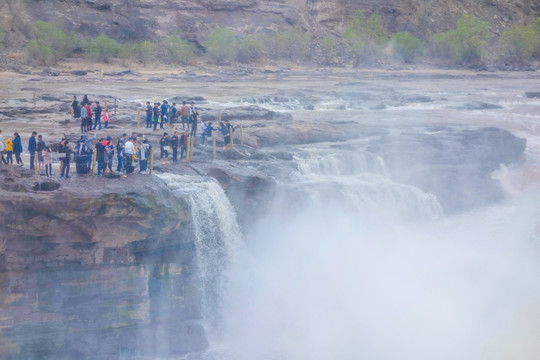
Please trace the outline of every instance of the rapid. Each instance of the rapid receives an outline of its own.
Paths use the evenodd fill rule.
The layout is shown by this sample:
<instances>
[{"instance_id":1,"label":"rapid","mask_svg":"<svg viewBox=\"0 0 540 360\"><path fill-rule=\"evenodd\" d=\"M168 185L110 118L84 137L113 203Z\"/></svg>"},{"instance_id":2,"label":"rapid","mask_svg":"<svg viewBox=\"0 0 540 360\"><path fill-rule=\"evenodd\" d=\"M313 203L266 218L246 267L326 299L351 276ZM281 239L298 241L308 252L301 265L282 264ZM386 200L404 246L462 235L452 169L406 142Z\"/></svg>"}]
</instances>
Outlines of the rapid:
<instances>
[{"instance_id":1,"label":"rapid","mask_svg":"<svg viewBox=\"0 0 540 360\"><path fill-rule=\"evenodd\" d=\"M218 99L215 104L256 104L277 111L291 111L295 119L317 122L317 117L358 121L386 129L408 128L427 133L432 125L470 128L494 126L506 129L528 141L521 163L502 167L491 174L503 190L504 200L451 213L446 211L435 195L394 179L381 157L359 146L337 146L331 143L292 147L294 171L277 178L278 189L264 217L240 233L233 215L212 226L226 226L222 232L235 235L218 245L214 242L216 229L200 226L197 244L202 261L202 286L206 287L208 274L221 273L222 279L212 296L213 311L207 313L212 347L204 353L187 355L186 359L241 360L266 359L278 360L382 359L537 359L540 355L540 283L536 280L540 271L540 189L538 179L540 167L540 100L527 98L524 93L535 89L537 81L523 73L519 76L435 77L368 78L363 81L336 84L328 91L302 82L294 95L284 99L277 94ZM193 211L209 206L207 200L194 196ZM198 182L191 179L188 185L178 186L179 191L186 192ZM224 206L221 195L213 197L216 209ZM229 204L225 211L235 213Z\"/></svg>"}]
</instances>

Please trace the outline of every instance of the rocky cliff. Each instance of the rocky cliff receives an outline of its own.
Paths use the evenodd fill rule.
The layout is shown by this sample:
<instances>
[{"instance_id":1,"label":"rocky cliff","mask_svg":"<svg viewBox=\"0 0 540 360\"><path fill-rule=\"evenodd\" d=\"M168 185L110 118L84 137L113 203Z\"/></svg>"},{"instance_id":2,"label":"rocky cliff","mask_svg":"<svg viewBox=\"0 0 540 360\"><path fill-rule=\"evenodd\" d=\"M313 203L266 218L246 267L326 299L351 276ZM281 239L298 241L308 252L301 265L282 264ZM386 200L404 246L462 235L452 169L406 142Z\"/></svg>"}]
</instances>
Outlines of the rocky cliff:
<instances>
[{"instance_id":1,"label":"rocky cliff","mask_svg":"<svg viewBox=\"0 0 540 360\"><path fill-rule=\"evenodd\" d=\"M318 36L341 35L349 22L358 10L366 10L368 14L380 14L384 24L390 32L406 30L424 38L431 33L444 31L454 27L458 18L464 14L472 14L490 22L496 34L513 23L528 23L540 16L540 5L537 1L523 0L508 1L504 0L435 0L431 1L417 0L400 1L396 0L290 0L235 0L205 1L183 0L26 0L5 0L0 3L0 26L7 31L7 41L15 47L30 36L30 24L37 20L63 20L67 28L81 34L94 36L104 33L120 41L143 40L156 41L180 28L185 36L197 44L201 44L211 29L225 25L242 34L268 30L274 30L292 25L296 25Z\"/></svg>"},{"instance_id":2,"label":"rocky cliff","mask_svg":"<svg viewBox=\"0 0 540 360\"><path fill-rule=\"evenodd\" d=\"M73 179L71 183L43 182L36 186L31 180L31 174L4 168L1 173L0 210L3 225L0 229L0 289L0 359L117 359L119 355L168 356L199 350L207 346L205 334L200 324L200 297L196 277L196 259L189 208L185 200L176 198L163 182L156 178L143 183L132 181L108 181L103 187L90 183L93 179Z\"/></svg>"}]
</instances>

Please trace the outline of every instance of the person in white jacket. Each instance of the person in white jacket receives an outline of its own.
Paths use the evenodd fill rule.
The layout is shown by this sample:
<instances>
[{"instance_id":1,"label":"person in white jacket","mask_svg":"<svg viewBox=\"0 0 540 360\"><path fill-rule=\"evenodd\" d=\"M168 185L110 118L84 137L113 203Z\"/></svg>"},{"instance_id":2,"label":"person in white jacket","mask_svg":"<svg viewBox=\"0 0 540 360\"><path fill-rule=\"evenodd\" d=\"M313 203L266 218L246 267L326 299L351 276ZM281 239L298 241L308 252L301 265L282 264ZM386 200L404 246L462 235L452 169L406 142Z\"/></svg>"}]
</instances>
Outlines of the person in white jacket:
<instances>
[{"instance_id":1,"label":"person in white jacket","mask_svg":"<svg viewBox=\"0 0 540 360\"><path fill-rule=\"evenodd\" d=\"M7 162L5 158L4 157L4 153L6 150L6 145L3 138L2 134L2 130L0 128L0 163L7 164Z\"/></svg>"}]
</instances>

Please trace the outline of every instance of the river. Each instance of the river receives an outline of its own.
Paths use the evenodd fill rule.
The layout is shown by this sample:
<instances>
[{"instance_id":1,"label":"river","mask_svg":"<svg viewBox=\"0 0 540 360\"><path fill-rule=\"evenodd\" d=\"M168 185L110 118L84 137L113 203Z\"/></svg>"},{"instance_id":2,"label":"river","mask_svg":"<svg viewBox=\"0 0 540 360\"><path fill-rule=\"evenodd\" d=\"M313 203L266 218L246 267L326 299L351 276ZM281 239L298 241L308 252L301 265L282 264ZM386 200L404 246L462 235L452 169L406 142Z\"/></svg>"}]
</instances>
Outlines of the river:
<instances>
[{"instance_id":1,"label":"river","mask_svg":"<svg viewBox=\"0 0 540 360\"><path fill-rule=\"evenodd\" d=\"M520 163L501 167L492 174L503 190L504 200L448 214L434 195L398 181L388 171L383 159L358 146L364 139L349 141L347 145L330 143L291 147L296 170L277 178L279 190L265 217L245 231L243 242L234 245L227 288L222 290L223 303L220 311L224 321L212 338L212 348L206 353L189 355L187 359L321 359L533 359L540 355L538 336L540 332L540 286L536 278L540 271L539 243L540 193L538 178L540 146L540 99L526 97L525 92L538 90L538 74L457 74L453 73L405 74L369 73L346 81L339 76L304 78L287 77L280 81L246 84L236 96L214 94L211 106L215 108L254 104L279 112L290 112L296 120L310 121L327 120L359 122L391 131L395 129L429 133L434 126L461 128L499 127L527 140L527 147Z\"/></svg>"}]
</instances>

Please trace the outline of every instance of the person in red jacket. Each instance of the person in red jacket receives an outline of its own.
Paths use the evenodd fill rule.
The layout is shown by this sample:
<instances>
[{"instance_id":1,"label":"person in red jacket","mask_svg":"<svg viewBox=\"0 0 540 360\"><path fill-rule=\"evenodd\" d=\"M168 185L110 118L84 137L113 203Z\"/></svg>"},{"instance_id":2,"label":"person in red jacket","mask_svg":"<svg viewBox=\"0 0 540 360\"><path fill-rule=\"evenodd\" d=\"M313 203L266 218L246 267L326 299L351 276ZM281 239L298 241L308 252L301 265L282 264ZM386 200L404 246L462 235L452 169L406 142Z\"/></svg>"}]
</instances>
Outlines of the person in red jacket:
<instances>
[{"instance_id":1,"label":"person in red jacket","mask_svg":"<svg viewBox=\"0 0 540 360\"><path fill-rule=\"evenodd\" d=\"M87 132L91 130L92 128L92 118L94 114L93 113L91 109L89 104L86 104L85 107L87 111L86 131Z\"/></svg>"}]
</instances>

